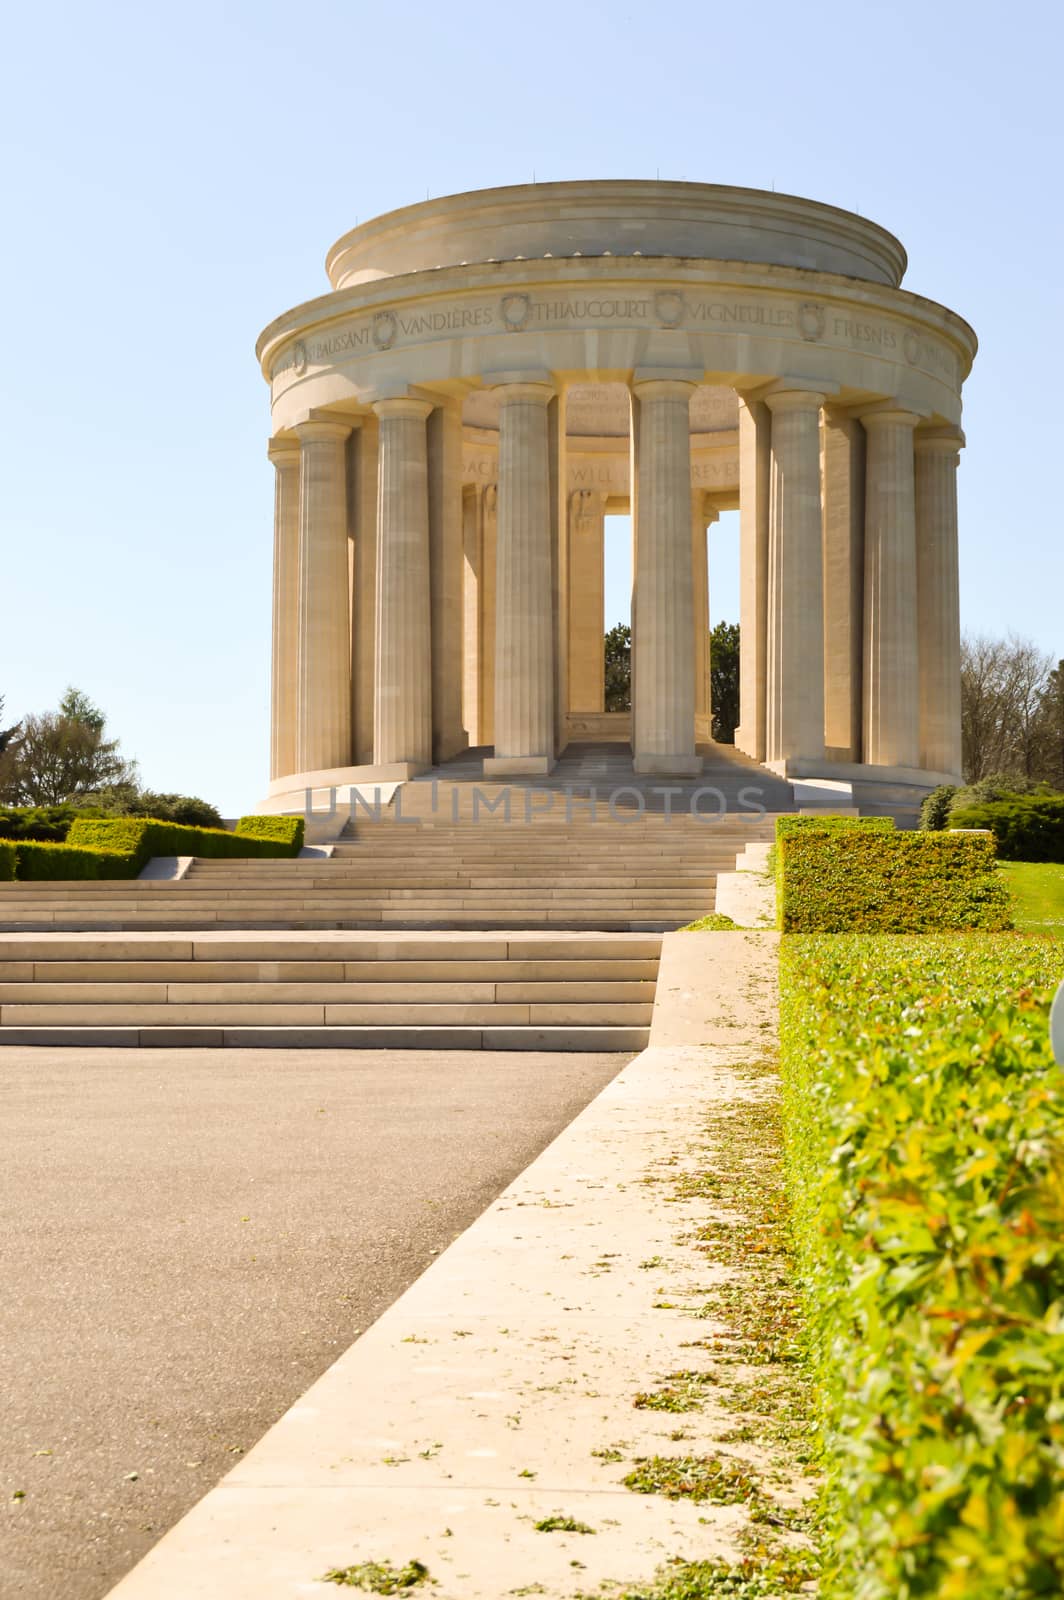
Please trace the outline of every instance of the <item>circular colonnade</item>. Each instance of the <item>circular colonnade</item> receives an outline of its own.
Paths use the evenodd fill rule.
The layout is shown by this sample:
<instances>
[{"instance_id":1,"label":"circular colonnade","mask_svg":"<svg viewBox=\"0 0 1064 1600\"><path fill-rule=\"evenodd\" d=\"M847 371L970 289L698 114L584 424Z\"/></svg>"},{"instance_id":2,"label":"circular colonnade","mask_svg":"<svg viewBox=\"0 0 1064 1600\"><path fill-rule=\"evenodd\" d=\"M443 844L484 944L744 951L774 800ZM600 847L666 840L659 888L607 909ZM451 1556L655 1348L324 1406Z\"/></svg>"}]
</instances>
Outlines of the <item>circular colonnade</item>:
<instances>
[{"instance_id":1,"label":"circular colonnade","mask_svg":"<svg viewBox=\"0 0 1064 1600\"><path fill-rule=\"evenodd\" d=\"M407 777L472 745L488 747L486 773L543 774L570 740L630 740L636 772L693 775L710 734L706 530L722 509L740 509L741 716L737 746L782 776L842 778L885 797L908 796L961 773L956 473L962 386L975 353L975 334L954 312L898 287L907 261L901 243L874 223L830 206L772 193L685 183L597 181L502 188L422 203L381 217L341 237L326 259L332 292L282 315L261 334L257 351L273 397L270 454L276 469L271 794L277 804L311 786ZM633 712L605 713L603 698L603 522L607 512L631 510L633 525Z\"/></svg>"}]
</instances>

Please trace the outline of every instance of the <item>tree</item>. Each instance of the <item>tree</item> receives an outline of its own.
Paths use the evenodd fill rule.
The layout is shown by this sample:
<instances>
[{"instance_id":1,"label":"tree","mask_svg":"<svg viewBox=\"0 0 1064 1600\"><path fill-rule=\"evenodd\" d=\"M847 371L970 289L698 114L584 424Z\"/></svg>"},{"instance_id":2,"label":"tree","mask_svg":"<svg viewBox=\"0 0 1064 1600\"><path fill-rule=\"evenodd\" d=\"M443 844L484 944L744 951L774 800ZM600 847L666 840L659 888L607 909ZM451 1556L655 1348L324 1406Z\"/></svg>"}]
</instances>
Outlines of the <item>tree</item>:
<instances>
[{"instance_id":1,"label":"tree","mask_svg":"<svg viewBox=\"0 0 1064 1600\"><path fill-rule=\"evenodd\" d=\"M20 722L6 729L0 728L0 758L8 750L12 742L21 730ZM0 696L0 716L1 718L5 701L3 696Z\"/></svg>"},{"instance_id":2,"label":"tree","mask_svg":"<svg viewBox=\"0 0 1064 1600\"><path fill-rule=\"evenodd\" d=\"M710 632L710 666L712 721L712 736L715 742L734 743L735 731L739 721L740 625L721 621Z\"/></svg>"},{"instance_id":3,"label":"tree","mask_svg":"<svg viewBox=\"0 0 1064 1600\"><path fill-rule=\"evenodd\" d=\"M1064 659L1049 674L1039 707L1036 724L1036 770L1038 778L1064 791Z\"/></svg>"},{"instance_id":4,"label":"tree","mask_svg":"<svg viewBox=\"0 0 1064 1600\"><path fill-rule=\"evenodd\" d=\"M962 641L961 671L963 760L966 778L972 783L993 774L1016 774L1032 780L1037 774L1042 708L1053 660L1030 641L1011 635L1002 639L971 635Z\"/></svg>"},{"instance_id":5,"label":"tree","mask_svg":"<svg viewBox=\"0 0 1064 1600\"><path fill-rule=\"evenodd\" d=\"M119 741L104 738L105 715L81 692L71 687L66 693L59 711L26 716L17 741L8 747L0 758L0 800L11 805L59 805L109 785L136 783L136 767L119 754Z\"/></svg>"},{"instance_id":6,"label":"tree","mask_svg":"<svg viewBox=\"0 0 1064 1600\"><path fill-rule=\"evenodd\" d=\"M605 709L609 712L631 711L631 627L626 624L617 624L605 634L604 646L605 660Z\"/></svg>"}]
</instances>

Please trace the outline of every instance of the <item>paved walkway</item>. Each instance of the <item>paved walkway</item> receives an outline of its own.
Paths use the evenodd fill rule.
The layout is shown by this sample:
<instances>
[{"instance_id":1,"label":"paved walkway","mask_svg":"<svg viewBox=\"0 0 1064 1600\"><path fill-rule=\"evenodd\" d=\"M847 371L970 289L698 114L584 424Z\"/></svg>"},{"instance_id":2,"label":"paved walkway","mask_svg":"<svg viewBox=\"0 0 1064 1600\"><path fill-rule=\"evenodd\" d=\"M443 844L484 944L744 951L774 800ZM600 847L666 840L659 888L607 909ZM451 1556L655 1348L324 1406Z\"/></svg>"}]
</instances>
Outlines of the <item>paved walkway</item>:
<instances>
[{"instance_id":1,"label":"paved walkway","mask_svg":"<svg viewBox=\"0 0 1064 1600\"><path fill-rule=\"evenodd\" d=\"M327 1600L326 1571L369 1563L425 1563L434 1600L502 1600L503 1596L597 1594L602 1582L642 1583L671 1558L736 1563L749 1545L790 1549L788 1528L807 1493L793 1447L801 1400L793 1360L793 1296L782 1255L774 1072L776 935L751 932L665 935L650 1049L638 1056L114 1592L121 1600Z\"/></svg>"},{"instance_id":2,"label":"paved walkway","mask_svg":"<svg viewBox=\"0 0 1064 1600\"><path fill-rule=\"evenodd\" d=\"M0 1484L0 1592L5 1600L92 1600L103 1593L209 1488L620 1068L624 1056L341 1051L67 1050L2 1048L0 1052L3 1271L0 1280Z\"/></svg>"}]
</instances>

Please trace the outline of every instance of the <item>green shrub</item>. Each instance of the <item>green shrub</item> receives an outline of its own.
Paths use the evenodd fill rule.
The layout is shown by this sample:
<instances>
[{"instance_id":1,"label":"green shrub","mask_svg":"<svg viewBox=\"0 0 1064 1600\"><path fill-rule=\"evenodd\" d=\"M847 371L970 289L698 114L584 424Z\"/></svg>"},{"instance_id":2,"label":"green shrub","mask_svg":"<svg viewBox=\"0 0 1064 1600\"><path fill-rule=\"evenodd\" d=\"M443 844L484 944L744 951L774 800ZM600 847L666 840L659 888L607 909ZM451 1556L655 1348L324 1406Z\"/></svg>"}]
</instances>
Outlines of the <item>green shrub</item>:
<instances>
[{"instance_id":1,"label":"green shrub","mask_svg":"<svg viewBox=\"0 0 1064 1600\"><path fill-rule=\"evenodd\" d=\"M5 839L0 839L0 881L9 881L14 879L16 875L17 847L13 842Z\"/></svg>"},{"instance_id":2,"label":"green shrub","mask_svg":"<svg viewBox=\"0 0 1064 1600\"><path fill-rule=\"evenodd\" d=\"M289 827L289 840L218 830L187 827L153 819L118 817L99 819L79 819L72 825L68 838L69 844L131 856L139 872L150 858L160 856L193 856L203 858L266 858L289 857L299 852L294 841L302 826L302 819L279 819L299 827ZM249 818L241 820L252 824L259 819Z\"/></svg>"},{"instance_id":3,"label":"green shrub","mask_svg":"<svg viewBox=\"0 0 1064 1600\"><path fill-rule=\"evenodd\" d=\"M63 880L135 877L139 871L134 857L124 853L61 843L22 840L17 843L17 875L20 880Z\"/></svg>"},{"instance_id":4,"label":"green shrub","mask_svg":"<svg viewBox=\"0 0 1064 1600\"><path fill-rule=\"evenodd\" d=\"M956 810L951 813L950 824L951 828L984 828L992 831L999 856L1003 859L1037 862L1064 862L1064 795L1025 795Z\"/></svg>"},{"instance_id":5,"label":"green shrub","mask_svg":"<svg viewBox=\"0 0 1064 1600\"><path fill-rule=\"evenodd\" d=\"M851 931L926 932L973 929L996 931L1011 928L1009 890L996 870L994 841L986 834L890 832L853 828L785 834L778 848L778 921L784 932L844 932Z\"/></svg>"},{"instance_id":6,"label":"green shrub","mask_svg":"<svg viewBox=\"0 0 1064 1600\"><path fill-rule=\"evenodd\" d=\"M919 827L926 831L942 831L948 826L952 801L957 792L956 785L940 785L928 793L921 802Z\"/></svg>"},{"instance_id":7,"label":"green shrub","mask_svg":"<svg viewBox=\"0 0 1064 1600\"><path fill-rule=\"evenodd\" d=\"M839 1600L1019 1600L1064 1592L1064 1070L1054 1062L1048 1038L1047 1007L1064 970L1062 945L1050 938L898 937L785 937L781 954L781 1027L786 1163L799 1276L806 1309L825 1463L825 1538L830 1576L821 1593Z\"/></svg>"},{"instance_id":8,"label":"green shrub","mask_svg":"<svg viewBox=\"0 0 1064 1600\"><path fill-rule=\"evenodd\" d=\"M248 816L240 818L236 826L235 834L243 838L255 838L283 843L289 846L291 854L297 855L304 845L305 823L303 817L282 815Z\"/></svg>"},{"instance_id":9,"label":"green shrub","mask_svg":"<svg viewBox=\"0 0 1064 1600\"><path fill-rule=\"evenodd\" d=\"M35 840L53 842L61 842L65 840L69 828L77 817L86 813L73 804L62 804L53 806L0 808L0 838Z\"/></svg>"},{"instance_id":10,"label":"green shrub","mask_svg":"<svg viewBox=\"0 0 1064 1600\"><path fill-rule=\"evenodd\" d=\"M784 893L782 840L798 834L804 835L809 833L832 834L857 828L867 832L895 832L895 823L892 817L860 818L825 815L783 815L776 818L774 847L770 853L776 892L777 918L781 919Z\"/></svg>"}]
</instances>

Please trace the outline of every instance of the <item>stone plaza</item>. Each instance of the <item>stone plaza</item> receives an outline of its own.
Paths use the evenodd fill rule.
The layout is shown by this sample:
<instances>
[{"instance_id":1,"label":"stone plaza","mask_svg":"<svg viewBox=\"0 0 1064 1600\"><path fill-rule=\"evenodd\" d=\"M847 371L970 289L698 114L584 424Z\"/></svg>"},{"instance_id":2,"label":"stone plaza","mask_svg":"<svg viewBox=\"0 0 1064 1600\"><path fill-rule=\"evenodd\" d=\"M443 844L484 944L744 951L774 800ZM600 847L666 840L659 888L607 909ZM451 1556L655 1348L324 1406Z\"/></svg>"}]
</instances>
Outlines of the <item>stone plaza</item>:
<instances>
[{"instance_id":1,"label":"stone plaza","mask_svg":"<svg viewBox=\"0 0 1064 1600\"><path fill-rule=\"evenodd\" d=\"M740 510L741 711L737 748L778 776L848 784L855 803L910 809L924 791L961 774L957 506L961 389L977 348L972 328L947 308L899 288L907 260L900 241L866 218L820 203L767 192L692 183L595 181L516 186L425 201L356 227L328 252L329 293L283 314L262 333L257 350L270 390L276 486L270 808L301 809L306 789L408 778L475 748L489 777L546 775L568 745L630 744L634 774L696 777L711 747L707 529L723 510ZM604 517L617 511L633 517L632 713L604 708Z\"/></svg>"}]
</instances>

